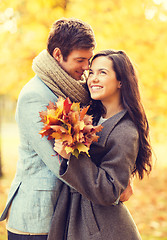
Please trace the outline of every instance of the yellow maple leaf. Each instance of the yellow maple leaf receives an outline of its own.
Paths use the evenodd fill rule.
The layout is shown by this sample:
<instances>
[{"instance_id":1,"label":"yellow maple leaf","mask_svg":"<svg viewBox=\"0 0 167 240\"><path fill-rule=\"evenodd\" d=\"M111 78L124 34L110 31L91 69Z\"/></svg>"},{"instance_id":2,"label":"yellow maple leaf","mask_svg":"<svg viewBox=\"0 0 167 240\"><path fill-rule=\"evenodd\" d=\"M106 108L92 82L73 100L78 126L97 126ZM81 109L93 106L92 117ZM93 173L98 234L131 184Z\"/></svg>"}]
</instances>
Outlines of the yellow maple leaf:
<instances>
[{"instance_id":1,"label":"yellow maple leaf","mask_svg":"<svg viewBox=\"0 0 167 240\"><path fill-rule=\"evenodd\" d=\"M89 150L91 143L97 141L99 137L95 134L101 130L103 126L93 126L92 121L93 123L93 117L86 114L89 106L81 109L80 107L80 103L72 103L69 98L64 100L61 96L55 104L51 102L49 104L47 107L47 111L40 112L41 121L44 123L43 129L39 132L43 136L41 137L48 136L48 140L54 139L57 140L59 139L65 147L66 153L71 153L78 158L78 157L81 152L85 152L89 157Z\"/></svg>"},{"instance_id":2,"label":"yellow maple leaf","mask_svg":"<svg viewBox=\"0 0 167 240\"><path fill-rule=\"evenodd\" d=\"M80 112L80 103L74 102L73 103L71 107L71 110L75 112Z\"/></svg>"},{"instance_id":3,"label":"yellow maple leaf","mask_svg":"<svg viewBox=\"0 0 167 240\"><path fill-rule=\"evenodd\" d=\"M84 152L89 156L88 150L89 152L89 147L86 146L82 143L78 143L76 147L76 149L80 152L78 153L83 152Z\"/></svg>"},{"instance_id":4,"label":"yellow maple leaf","mask_svg":"<svg viewBox=\"0 0 167 240\"><path fill-rule=\"evenodd\" d=\"M48 112L47 113L46 120L47 118L46 123L46 124L50 124L51 125L57 122L58 119L62 112L62 110L58 109L54 110L56 109L50 109L46 111Z\"/></svg>"},{"instance_id":5,"label":"yellow maple leaf","mask_svg":"<svg viewBox=\"0 0 167 240\"><path fill-rule=\"evenodd\" d=\"M63 97L59 97L58 101L56 102L57 108L63 111L64 107L64 98Z\"/></svg>"},{"instance_id":6,"label":"yellow maple leaf","mask_svg":"<svg viewBox=\"0 0 167 240\"><path fill-rule=\"evenodd\" d=\"M67 153L72 153L74 149L71 147L66 146L65 149L66 153L69 154Z\"/></svg>"}]
</instances>

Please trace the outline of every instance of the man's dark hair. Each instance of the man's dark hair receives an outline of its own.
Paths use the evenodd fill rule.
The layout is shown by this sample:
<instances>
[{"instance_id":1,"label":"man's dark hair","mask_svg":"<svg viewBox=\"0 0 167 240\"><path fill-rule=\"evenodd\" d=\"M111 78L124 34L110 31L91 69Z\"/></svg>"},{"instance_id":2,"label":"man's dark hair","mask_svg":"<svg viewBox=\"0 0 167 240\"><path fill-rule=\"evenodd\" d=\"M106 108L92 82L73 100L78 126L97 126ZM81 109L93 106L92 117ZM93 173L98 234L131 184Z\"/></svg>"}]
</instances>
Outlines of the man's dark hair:
<instances>
[{"instance_id":1,"label":"man's dark hair","mask_svg":"<svg viewBox=\"0 0 167 240\"><path fill-rule=\"evenodd\" d=\"M49 53L53 56L53 51L56 47L60 49L63 56L63 59L66 60L71 51L77 49L94 49L95 47L95 38L94 33L90 25L78 19L72 18L66 19L68 18L63 18L54 22L50 31L47 44L47 49Z\"/></svg>"}]
</instances>

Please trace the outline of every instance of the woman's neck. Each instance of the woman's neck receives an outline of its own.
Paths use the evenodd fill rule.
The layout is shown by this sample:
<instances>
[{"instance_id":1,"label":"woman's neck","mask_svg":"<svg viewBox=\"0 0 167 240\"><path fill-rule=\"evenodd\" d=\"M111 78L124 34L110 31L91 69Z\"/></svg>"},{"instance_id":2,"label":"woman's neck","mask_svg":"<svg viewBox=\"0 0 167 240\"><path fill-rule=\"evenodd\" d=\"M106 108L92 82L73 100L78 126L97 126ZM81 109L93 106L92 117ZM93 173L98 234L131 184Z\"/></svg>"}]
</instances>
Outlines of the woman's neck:
<instances>
[{"instance_id":1,"label":"woman's neck","mask_svg":"<svg viewBox=\"0 0 167 240\"><path fill-rule=\"evenodd\" d=\"M103 104L106 110L106 114L102 116L107 119L113 116L118 113L124 109L122 105L122 103L119 103L115 104L117 103L110 104L112 103L106 104L108 103L104 104Z\"/></svg>"}]
</instances>

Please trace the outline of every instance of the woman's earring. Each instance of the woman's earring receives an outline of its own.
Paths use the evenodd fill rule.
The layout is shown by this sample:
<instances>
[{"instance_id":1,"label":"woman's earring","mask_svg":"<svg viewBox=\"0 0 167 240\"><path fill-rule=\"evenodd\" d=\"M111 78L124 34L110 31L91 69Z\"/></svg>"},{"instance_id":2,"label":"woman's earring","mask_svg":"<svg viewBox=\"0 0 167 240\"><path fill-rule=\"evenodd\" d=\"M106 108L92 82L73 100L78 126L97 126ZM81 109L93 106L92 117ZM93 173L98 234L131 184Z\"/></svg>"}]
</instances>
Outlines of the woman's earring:
<instances>
[{"instance_id":1,"label":"woman's earring","mask_svg":"<svg viewBox=\"0 0 167 240\"><path fill-rule=\"evenodd\" d=\"M120 80L119 85L121 89L122 86L122 82Z\"/></svg>"}]
</instances>

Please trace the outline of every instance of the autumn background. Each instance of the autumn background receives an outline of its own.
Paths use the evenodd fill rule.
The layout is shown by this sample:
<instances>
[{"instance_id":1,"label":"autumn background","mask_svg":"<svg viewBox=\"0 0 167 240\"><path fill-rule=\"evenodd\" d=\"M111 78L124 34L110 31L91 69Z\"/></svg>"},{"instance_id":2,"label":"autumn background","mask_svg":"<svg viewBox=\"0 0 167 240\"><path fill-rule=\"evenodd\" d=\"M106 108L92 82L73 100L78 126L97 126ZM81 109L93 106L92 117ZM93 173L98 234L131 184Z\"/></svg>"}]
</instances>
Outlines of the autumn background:
<instances>
[{"instance_id":1,"label":"autumn background","mask_svg":"<svg viewBox=\"0 0 167 240\"><path fill-rule=\"evenodd\" d=\"M46 42L51 25L56 20L62 17L74 17L79 18L89 23L94 30L97 43L96 51L109 48L125 50L136 66L140 80L139 84L143 103L149 120L151 132L151 137L154 153L154 168L150 177L146 178L142 181L135 180L134 185L134 194L127 203L129 209L133 216L141 234L143 240L167 239L167 192L166 188L167 180L166 172L167 168L167 152L166 148L167 142L167 86L166 82L167 76L167 0L161 0L72 0L6 0L0 0L0 175L2 175L0 179L0 213L3 210L11 182L14 176L17 160L17 149L19 142L17 129L14 118L16 103L19 92L23 86L34 74L31 68L33 58L42 50L46 47ZM0 240L6 240L5 222L0 222Z\"/></svg>"}]
</instances>

